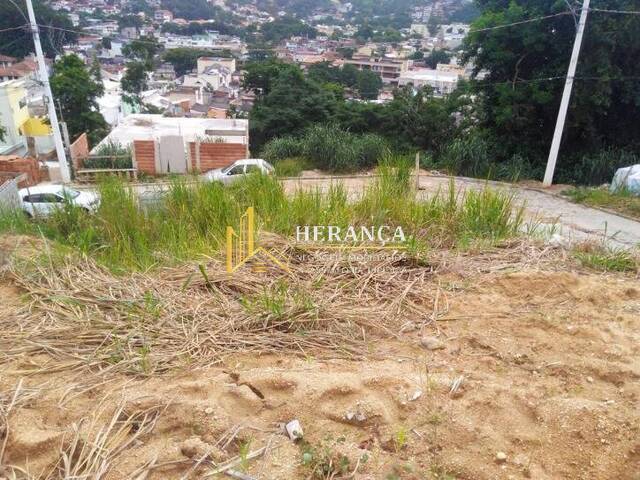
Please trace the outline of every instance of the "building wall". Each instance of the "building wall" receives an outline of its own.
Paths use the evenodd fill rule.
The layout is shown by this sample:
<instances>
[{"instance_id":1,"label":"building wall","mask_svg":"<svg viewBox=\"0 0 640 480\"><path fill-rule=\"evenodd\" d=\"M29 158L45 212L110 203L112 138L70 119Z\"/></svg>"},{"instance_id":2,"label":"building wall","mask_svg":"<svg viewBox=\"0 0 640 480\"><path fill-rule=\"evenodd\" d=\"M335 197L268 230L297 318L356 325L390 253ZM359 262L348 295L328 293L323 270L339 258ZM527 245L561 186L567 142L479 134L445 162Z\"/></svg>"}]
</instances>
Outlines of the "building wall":
<instances>
[{"instance_id":1,"label":"building wall","mask_svg":"<svg viewBox=\"0 0 640 480\"><path fill-rule=\"evenodd\" d=\"M70 147L70 153L73 164L76 169L84 167L83 166L81 161L89 156L89 150L88 139L86 133L84 133L78 137L75 142L72 143Z\"/></svg>"},{"instance_id":2,"label":"building wall","mask_svg":"<svg viewBox=\"0 0 640 480\"><path fill-rule=\"evenodd\" d=\"M137 168L138 171L151 175L156 175L155 146L155 142L152 140L134 140L134 151Z\"/></svg>"},{"instance_id":3,"label":"building wall","mask_svg":"<svg viewBox=\"0 0 640 480\"><path fill-rule=\"evenodd\" d=\"M40 173L40 167L38 162L36 159L28 157L0 156L0 172L4 172L16 174L22 173L26 174L26 179L18 185L21 188L34 185L40 182L41 178Z\"/></svg>"},{"instance_id":4,"label":"building wall","mask_svg":"<svg viewBox=\"0 0 640 480\"><path fill-rule=\"evenodd\" d=\"M196 150L197 143L193 142L189 143L191 163L191 170L196 171L205 172L213 169L226 167L235 161L246 158L247 154L247 149L246 145L239 143L199 143L200 150L199 159Z\"/></svg>"}]
</instances>

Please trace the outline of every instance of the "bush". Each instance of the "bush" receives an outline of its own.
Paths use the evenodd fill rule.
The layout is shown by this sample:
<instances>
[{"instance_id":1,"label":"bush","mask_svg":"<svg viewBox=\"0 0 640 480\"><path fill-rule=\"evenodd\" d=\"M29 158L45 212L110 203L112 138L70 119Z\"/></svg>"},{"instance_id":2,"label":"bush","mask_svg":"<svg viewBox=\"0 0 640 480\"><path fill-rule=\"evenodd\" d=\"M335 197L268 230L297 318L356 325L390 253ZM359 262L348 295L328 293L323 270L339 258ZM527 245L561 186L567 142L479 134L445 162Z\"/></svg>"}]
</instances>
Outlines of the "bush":
<instances>
[{"instance_id":1,"label":"bush","mask_svg":"<svg viewBox=\"0 0 640 480\"><path fill-rule=\"evenodd\" d=\"M83 168L90 169L112 169L133 168L131 148L122 145L116 142L108 142L97 149L93 157L90 157L84 160L83 164Z\"/></svg>"},{"instance_id":2,"label":"bush","mask_svg":"<svg viewBox=\"0 0 640 480\"><path fill-rule=\"evenodd\" d=\"M301 140L293 137L280 137L274 139L267 143L262 152L262 158L275 165L278 161L290 158L299 157L303 155L303 146Z\"/></svg>"},{"instance_id":3,"label":"bush","mask_svg":"<svg viewBox=\"0 0 640 480\"><path fill-rule=\"evenodd\" d=\"M585 154L576 162L567 162L567 167L560 168L558 174L558 181L563 182L585 185L600 185L611 181L616 170L619 168L636 164L640 162L640 160L637 155L629 151L612 148L607 148L595 153Z\"/></svg>"},{"instance_id":4,"label":"bush","mask_svg":"<svg viewBox=\"0 0 640 480\"><path fill-rule=\"evenodd\" d=\"M381 160L388 150L386 141L380 136L373 134L356 135L332 125L314 125L306 130L300 138L282 137L271 140L263 149L262 157L276 165L283 160L296 157L307 160L311 166L324 170L345 172L374 166Z\"/></svg>"},{"instance_id":5,"label":"bush","mask_svg":"<svg viewBox=\"0 0 640 480\"><path fill-rule=\"evenodd\" d=\"M275 165L275 172L277 176L282 177L295 177L300 176L303 170L307 169L308 165L306 161L302 158L289 158L282 160L278 161Z\"/></svg>"},{"instance_id":6,"label":"bush","mask_svg":"<svg viewBox=\"0 0 640 480\"><path fill-rule=\"evenodd\" d=\"M445 148L440 161L441 166L447 170L450 174L487 178L491 173L492 165L490 159L488 142L476 133L471 135L456 139Z\"/></svg>"}]
</instances>

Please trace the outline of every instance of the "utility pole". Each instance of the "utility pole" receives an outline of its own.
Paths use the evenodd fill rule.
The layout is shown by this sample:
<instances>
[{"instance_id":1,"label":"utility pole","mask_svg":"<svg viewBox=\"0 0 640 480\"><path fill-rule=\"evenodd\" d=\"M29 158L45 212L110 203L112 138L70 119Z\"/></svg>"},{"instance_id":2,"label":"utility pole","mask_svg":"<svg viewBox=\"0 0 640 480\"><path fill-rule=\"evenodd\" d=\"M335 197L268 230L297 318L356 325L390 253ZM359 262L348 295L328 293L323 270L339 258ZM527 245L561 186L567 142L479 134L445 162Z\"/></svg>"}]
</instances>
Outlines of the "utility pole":
<instances>
[{"instance_id":1,"label":"utility pole","mask_svg":"<svg viewBox=\"0 0 640 480\"><path fill-rule=\"evenodd\" d=\"M562 137L576 70L589 9L590 0L584 0L577 30L563 94L548 160L543 183L543 186L548 187L552 184L553 178Z\"/></svg>"},{"instance_id":2,"label":"utility pole","mask_svg":"<svg viewBox=\"0 0 640 480\"><path fill-rule=\"evenodd\" d=\"M26 0L31 30L33 35L34 43L39 69L39 76L44 88L44 93L48 99L47 103L49 118L51 125L57 156L59 162L61 178L64 183L70 182L70 172L65 152L52 93L49 82L48 74L40 40L39 32L31 0Z\"/></svg>"}]
</instances>

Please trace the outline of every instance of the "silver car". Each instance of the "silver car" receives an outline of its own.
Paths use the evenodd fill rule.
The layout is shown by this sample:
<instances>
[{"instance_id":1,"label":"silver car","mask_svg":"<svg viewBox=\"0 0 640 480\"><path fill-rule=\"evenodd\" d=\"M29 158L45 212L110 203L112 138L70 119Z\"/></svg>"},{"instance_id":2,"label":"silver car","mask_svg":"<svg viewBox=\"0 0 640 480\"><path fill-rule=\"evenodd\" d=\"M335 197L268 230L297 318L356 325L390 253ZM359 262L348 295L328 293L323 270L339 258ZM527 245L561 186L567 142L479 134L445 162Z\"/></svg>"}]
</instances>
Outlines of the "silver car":
<instances>
[{"instance_id":1,"label":"silver car","mask_svg":"<svg viewBox=\"0 0 640 480\"><path fill-rule=\"evenodd\" d=\"M230 165L224 168L211 170L203 174L202 178L207 181L218 181L227 184L232 183L254 172L258 172L264 174L269 175L274 173L274 167L269 163L262 159L244 159L236 161Z\"/></svg>"},{"instance_id":2,"label":"silver car","mask_svg":"<svg viewBox=\"0 0 640 480\"><path fill-rule=\"evenodd\" d=\"M50 216L54 211L63 208L65 199L88 212L92 213L96 211L99 205L99 198L96 193L76 190L62 185L44 185L20 189L19 193L22 204L22 208L29 217L42 216Z\"/></svg>"}]
</instances>

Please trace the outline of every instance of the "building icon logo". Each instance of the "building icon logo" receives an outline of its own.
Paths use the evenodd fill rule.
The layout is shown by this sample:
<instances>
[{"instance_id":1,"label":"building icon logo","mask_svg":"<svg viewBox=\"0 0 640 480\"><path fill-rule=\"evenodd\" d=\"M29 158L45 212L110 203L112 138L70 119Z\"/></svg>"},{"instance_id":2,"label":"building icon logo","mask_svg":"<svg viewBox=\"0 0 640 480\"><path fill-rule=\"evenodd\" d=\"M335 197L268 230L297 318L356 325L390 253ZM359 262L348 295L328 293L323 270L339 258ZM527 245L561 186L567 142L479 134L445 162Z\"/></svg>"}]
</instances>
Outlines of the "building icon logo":
<instances>
[{"instance_id":1,"label":"building icon logo","mask_svg":"<svg viewBox=\"0 0 640 480\"><path fill-rule=\"evenodd\" d=\"M249 207L240 219L238 233L232 226L227 226L226 235L226 269L228 273L233 273L252 260L254 271L266 271L266 261L286 271L290 271L286 263L280 260L264 248L256 246L255 216L254 207Z\"/></svg>"}]
</instances>

